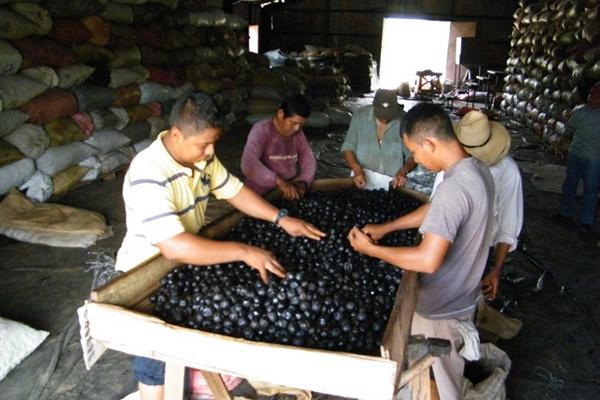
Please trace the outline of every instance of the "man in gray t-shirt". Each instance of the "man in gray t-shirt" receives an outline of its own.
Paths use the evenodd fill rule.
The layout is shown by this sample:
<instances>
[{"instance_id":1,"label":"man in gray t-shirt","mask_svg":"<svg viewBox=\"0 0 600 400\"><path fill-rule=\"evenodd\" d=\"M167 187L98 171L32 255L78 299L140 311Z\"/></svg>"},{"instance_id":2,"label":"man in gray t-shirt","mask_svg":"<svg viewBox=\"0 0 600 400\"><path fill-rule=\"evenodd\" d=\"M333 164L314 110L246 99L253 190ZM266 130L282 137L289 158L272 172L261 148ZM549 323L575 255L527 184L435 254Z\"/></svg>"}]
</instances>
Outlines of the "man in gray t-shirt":
<instances>
[{"instance_id":1,"label":"man in gray t-shirt","mask_svg":"<svg viewBox=\"0 0 600 400\"><path fill-rule=\"evenodd\" d=\"M421 273L421 286L412 323L413 333L448 339L452 345L451 357L437 359L433 365L434 374L441 400L462 399L462 378L465 360L457 353L463 337L457 326L457 321L472 319L488 252L492 230L494 185L492 176L484 164L468 155L456 137L448 115L439 106L428 103L421 103L411 109L406 116L406 127L403 137L404 142L417 161L433 172L445 171L446 177L431 202L404 216L383 224L365 226L361 229L355 228L349 233L348 239L355 250L372 257L376 257L404 269ZM413 247L391 247L379 246L376 241L390 232L418 227L423 235L420 245Z\"/></svg>"}]
</instances>

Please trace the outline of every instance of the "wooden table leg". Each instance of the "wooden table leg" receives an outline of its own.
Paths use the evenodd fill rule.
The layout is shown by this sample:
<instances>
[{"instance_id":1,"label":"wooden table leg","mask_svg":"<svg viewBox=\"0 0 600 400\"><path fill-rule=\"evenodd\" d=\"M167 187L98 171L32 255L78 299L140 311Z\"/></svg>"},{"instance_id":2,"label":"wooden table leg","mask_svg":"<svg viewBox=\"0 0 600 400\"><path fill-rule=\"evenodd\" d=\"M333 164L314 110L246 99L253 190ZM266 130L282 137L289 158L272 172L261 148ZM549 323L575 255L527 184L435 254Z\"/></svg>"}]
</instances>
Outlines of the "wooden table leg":
<instances>
[{"instance_id":1,"label":"wooden table leg","mask_svg":"<svg viewBox=\"0 0 600 400\"><path fill-rule=\"evenodd\" d=\"M431 400L430 374L428 367L410 382L411 394L411 400Z\"/></svg>"},{"instance_id":2,"label":"wooden table leg","mask_svg":"<svg viewBox=\"0 0 600 400\"><path fill-rule=\"evenodd\" d=\"M184 398L185 378L185 366L171 362L166 362L165 377L164 399L173 400ZM223 380L219 374L205 371L201 371L207 383L213 394L215 400L231 400L231 397Z\"/></svg>"},{"instance_id":3,"label":"wooden table leg","mask_svg":"<svg viewBox=\"0 0 600 400\"><path fill-rule=\"evenodd\" d=\"M185 366L177 363L171 362L166 362L165 376L164 399L175 400L184 398L184 390Z\"/></svg>"},{"instance_id":4,"label":"wooden table leg","mask_svg":"<svg viewBox=\"0 0 600 400\"><path fill-rule=\"evenodd\" d=\"M231 397L228 391L226 386L223 381L222 377L218 374L213 372L201 371L204 377L214 396L215 400L231 400Z\"/></svg>"}]
</instances>

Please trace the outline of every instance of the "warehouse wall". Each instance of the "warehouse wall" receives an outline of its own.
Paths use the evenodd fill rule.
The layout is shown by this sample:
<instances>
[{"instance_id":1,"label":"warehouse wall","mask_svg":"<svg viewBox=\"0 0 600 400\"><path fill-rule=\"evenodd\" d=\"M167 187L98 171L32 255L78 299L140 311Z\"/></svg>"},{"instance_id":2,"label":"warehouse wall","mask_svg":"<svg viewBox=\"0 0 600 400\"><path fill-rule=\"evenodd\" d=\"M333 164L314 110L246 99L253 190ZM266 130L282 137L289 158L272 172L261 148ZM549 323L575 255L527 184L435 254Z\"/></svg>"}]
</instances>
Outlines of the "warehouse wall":
<instances>
[{"instance_id":1,"label":"warehouse wall","mask_svg":"<svg viewBox=\"0 0 600 400\"><path fill-rule=\"evenodd\" d=\"M340 47L350 44L361 46L373 54L376 60L380 60L382 25L384 17L406 17L453 21L477 21L476 37L485 41L491 51L500 51L507 56L511 31L512 15L518 6L517 0L496 1L492 0L469 1L465 0L411 0L407 1L377 0L371 1L349 0L305 0L279 6L270 6L262 9L260 30L261 52L276 48L287 50L302 50L305 44L328 47Z\"/></svg>"},{"instance_id":2,"label":"warehouse wall","mask_svg":"<svg viewBox=\"0 0 600 400\"><path fill-rule=\"evenodd\" d=\"M510 52L506 70L507 74L502 106L506 113L530 127L547 141L557 151L564 152L568 149L570 138L565 125L571 115L574 108L585 102L589 87L600 80L600 1L592 0L577 2L562 0L547 0L520 7L515 13Z\"/></svg>"},{"instance_id":3,"label":"warehouse wall","mask_svg":"<svg viewBox=\"0 0 600 400\"><path fill-rule=\"evenodd\" d=\"M159 132L168 127L168 116L175 99L181 94L194 89L211 93L223 113L226 123L232 124L246 114L246 74L252 66L238 37L247 31L247 20L221 11L227 5L221 0L45 0L27 3L16 0L3 0L0 5L0 197L16 186L33 200L46 201L50 196L62 194L81 182L93 180L126 166L135 154L148 145Z\"/></svg>"}]
</instances>

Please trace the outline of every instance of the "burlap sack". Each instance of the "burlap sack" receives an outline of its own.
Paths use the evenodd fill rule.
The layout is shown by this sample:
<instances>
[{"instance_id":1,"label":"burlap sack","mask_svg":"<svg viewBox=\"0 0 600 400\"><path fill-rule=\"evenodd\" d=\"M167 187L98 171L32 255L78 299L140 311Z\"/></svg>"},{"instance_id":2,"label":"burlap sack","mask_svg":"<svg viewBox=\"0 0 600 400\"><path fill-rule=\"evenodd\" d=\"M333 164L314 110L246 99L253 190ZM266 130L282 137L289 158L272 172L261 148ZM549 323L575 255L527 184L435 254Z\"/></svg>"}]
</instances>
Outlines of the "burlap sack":
<instances>
[{"instance_id":1,"label":"burlap sack","mask_svg":"<svg viewBox=\"0 0 600 400\"><path fill-rule=\"evenodd\" d=\"M0 40L0 75L10 75L16 73L19 69L22 63L22 57L19 51L13 47L10 43L4 40Z\"/></svg>"},{"instance_id":2,"label":"burlap sack","mask_svg":"<svg viewBox=\"0 0 600 400\"><path fill-rule=\"evenodd\" d=\"M47 86L35 80L20 74L12 75L0 76L0 111L12 109L16 108L33 98L43 93L47 88Z\"/></svg>"},{"instance_id":3,"label":"burlap sack","mask_svg":"<svg viewBox=\"0 0 600 400\"><path fill-rule=\"evenodd\" d=\"M162 48L165 40L165 33L163 29L159 23L152 23L147 26L143 27L140 32L142 37L143 44L158 49Z\"/></svg>"},{"instance_id":4,"label":"burlap sack","mask_svg":"<svg viewBox=\"0 0 600 400\"><path fill-rule=\"evenodd\" d=\"M126 110L123 108L111 108L109 109L105 109L97 110L90 112L94 125L96 130L113 128L119 130L126 126L129 121L129 117Z\"/></svg>"},{"instance_id":5,"label":"burlap sack","mask_svg":"<svg viewBox=\"0 0 600 400\"><path fill-rule=\"evenodd\" d=\"M33 32L38 35L45 35L49 33L52 27L52 21L47 10L39 5L32 2L18 2L11 5L12 9L20 15L24 17L38 28Z\"/></svg>"},{"instance_id":6,"label":"burlap sack","mask_svg":"<svg viewBox=\"0 0 600 400\"><path fill-rule=\"evenodd\" d=\"M20 39L33 34L38 30L38 27L31 21L15 12L4 8L0 8L0 38L9 40Z\"/></svg>"},{"instance_id":7,"label":"burlap sack","mask_svg":"<svg viewBox=\"0 0 600 400\"><path fill-rule=\"evenodd\" d=\"M147 70L143 69L140 65L138 68L110 68L110 80L109 87L113 88L117 88L123 86L133 84L141 84L147 80Z\"/></svg>"},{"instance_id":8,"label":"burlap sack","mask_svg":"<svg viewBox=\"0 0 600 400\"><path fill-rule=\"evenodd\" d=\"M131 84L120 87L115 90L115 99L113 103L113 107L125 107L135 105L140 103L140 99L141 93L140 86L136 84Z\"/></svg>"},{"instance_id":9,"label":"burlap sack","mask_svg":"<svg viewBox=\"0 0 600 400\"><path fill-rule=\"evenodd\" d=\"M12 190L0 204L0 233L17 240L33 243L43 244L58 247L87 247L93 244L98 240L112 235L112 231L106 224L104 217L97 213L57 204L37 204L29 200L16 190Z\"/></svg>"},{"instance_id":10,"label":"burlap sack","mask_svg":"<svg viewBox=\"0 0 600 400\"><path fill-rule=\"evenodd\" d=\"M18 40L14 40L13 44L20 52L23 58L22 68L26 69L31 67L44 65L56 68L62 67L76 63L79 59L78 55L66 47L53 40L46 37L32 35Z\"/></svg>"},{"instance_id":11,"label":"burlap sack","mask_svg":"<svg viewBox=\"0 0 600 400\"><path fill-rule=\"evenodd\" d=\"M76 97L79 107L79 111L89 112L90 111L106 108L112 106L115 96L114 90L109 88L86 84L74 86L71 89Z\"/></svg>"},{"instance_id":12,"label":"burlap sack","mask_svg":"<svg viewBox=\"0 0 600 400\"><path fill-rule=\"evenodd\" d=\"M91 35L89 42L102 46L105 46L109 44L110 40L111 25L102 18L98 16L90 16L80 19L81 23L90 31Z\"/></svg>"},{"instance_id":13,"label":"burlap sack","mask_svg":"<svg viewBox=\"0 0 600 400\"><path fill-rule=\"evenodd\" d=\"M7 142L18 148L21 153L32 159L35 159L41 156L49 146L49 137L41 126L27 123L21 126L11 133L2 138Z\"/></svg>"},{"instance_id":14,"label":"burlap sack","mask_svg":"<svg viewBox=\"0 0 600 400\"><path fill-rule=\"evenodd\" d=\"M14 187L18 187L28 180L33 174L35 170L34 161L26 158L9 164L4 166L0 167L0 196L4 195Z\"/></svg>"},{"instance_id":15,"label":"burlap sack","mask_svg":"<svg viewBox=\"0 0 600 400\"><path fill-rule=\"evenodd\" d=\"M45 85L50 88L58 86L59 82L59 78L57 72L53 69L49 67L45 66L39 66L23 70L21 73L23 75L33 79Z\"/></svg>"},{"instance_id":16,"label":"burlap sack","mask_svg":"<svg viewBox=\"0 0 600 400\"><path fill-rule=\"evenodd\" d=\"M54 195L61 195L66 193L75 187L79 183L89 170L90 169L79 165L75 165L70 167L58 174L53 178Z\"/></svg>"},{"instance_id":17,"label":"burlap sack","mask_svg":"<svg viewBox=\"0 0 600 400\"><path fill-rule=\"evenodd\" d=\"M171 63L170 58L167 52L147 46L140 46L142 65L168 65Z\"/></svg>"},{"instance_id":18,"label":"burlap sack","mask_svg":"<svg viewBox=\"0 0 600 400\"><path fill-rule=\"evenodd\" d=\"M183 70L180 68L175 67L169 68L157 66L148 66L149 76L148 81L154 82L165 85L174 86L178 86L182 85L185 81Z\"/></svg>"},{"instance_id":19,"label":"burlap sack","mask_svg":"<svg viewBox=\"0 0 600 400\"><path fill-rule=\"evenodd\" d=\"M72 19L55 19L49 36L59 43L69 46L75 44L86 42L92 35L90 31L85 26L81 21Z\"/></svg>"},{"instance_id":20,"label":"burlap sack","mask_svg":"<svg viewBox=\"0 0 600 400\"><path fill-rule=\"evenodd\" d=\"M84 1L78 0L46 0L45 2L50 14L53 18L79 18L91 15L96 15L102 12L104 1L88 0Z\"/></svg>"},{"instance_id":21,"label":"burlap sack","mask_svg":"<svg viewBox=\"0 0 600 400\"><path fill-rule=\"evenodd\" d=\"M151 124L147 120L143 120L130 123L120 132L130 139L132 143L136 143L148 138L150 134L151 130Z\"/></svg>"},{"instance_id":22,"label":"burlap sack","mask_svg":"<svg viewBox=\"0 0 600 400\"><path fill-rule=\"evenodd\" d=\"M8 110L0 112L0 138L8 134L24 124L29 117L28 115L19 110Z\"/></svg>"},{"instance_id":23,"label":"burlap sack","mask_svg":"<svg viewBox=\"0 0 600 400\"><path fill-rule=\"evenodd\" d=\"M73 51L80 57L81 62L92 65L99 64L110 64L115 58L114 53L109 49L105 47L89 42L81 43L72 46Z\"/></svg>"},{"instance_id":24,"label":"burlap sack","mask_svg":"<svg viewBox=\"0 0 600 400\"><path fill-rule=\"evenodd\" d=\"M101 14L102 17L108 21L125 24L131 24L134 19L133 12L131 6L112 2L110 2L105 5L104 11Z\"/></svg>"},{"instance_id":25,"label":"burlap sack","mask_svg":"<svg viewBox=\"0 0 600 400\"><path fill-rule=\"evenodd\" d=\"M80 112L75 114L70 117L77 125L82 131L87 138L91 135L95 128L93 119L90 114L84 112Z\"/></svg>"},{"instance_id":26,"label":"burlap sack","mask_svg":"<svg viewBox=\"0 0 600 400\"><path fill-rule=\"evenodd\" d=\"M7 165L24 158L24 156L17 148L10 144L0 139L0 167Z\"/></svg>"},{"instance_id":27,"label":"burlap sack","mask_svg":"<svg viewBox=\"0 0 600 400\"><path fill-rule=\"evenodd\" d=\"M52 88L45 91L45 92L24 104L19 108L30 116L29 121L34 124L43 125L56 119L62 117L70 116L74 114L78 111L78 104L72 92L66 89L58 88Z\"/></svg>"},{"instance_id":28,"label":"burlap sack","mask_svg":"<svg viewBox=\"0 0 600 400\"><path fill-rule=\"evenodd\" d=\"M77 141L85 140L86 136L84 132L72 118L63 117L52 121L44 125L44 128L50 140L50 146L62 146Z\"/></svg>"},{"instance_id":29,"label":"burlap sack","mask_svg":"<svg viewBox=\"0 0 600 400\"><path fill-rule=\"evenodd\" d=\"M148 119L150 117L154 114L150 104L143 105L136 105L125 108L129 117L129 122L134 122Z\"/></svg>"},{"instance_id":30,"label":"burlap sack","mask_svg":"<svg viewBox=\"0 0 600 400\"><path fill-rule=\"evenodd\" d=\"M69 88L73 86L81 84L87 80L94 71L93 67L83 64L76 64L74 65L68 66L58 69L59 82L58 86L62 88Z\"/></svg>"},{"instance_id":31,"label":"burlap sack","mask_svg":"<svg viewBox=\"0 0 600 400\"><path fill-rule=\"evenodd\" d=\"M157 83L153 82L145 82L140 85L141 96L140 97L140 103L143 104L149 103L155 101L165 101L171 99L178 98L177 94L174 88L170 86Z\"/></svg>"},{"instance_id":32,"label":"burlap sack","mask_svg":"<svg viewBox=\"0 0 600 400\"><path fill-rule=\"evenodd\" d=\"M141 64L141 52L137 46L129 46L127 47L118 47L113 49L113 53L115 57L113 61L110 63L110 67L130 67Z\"/></svg>"}]
</instances>

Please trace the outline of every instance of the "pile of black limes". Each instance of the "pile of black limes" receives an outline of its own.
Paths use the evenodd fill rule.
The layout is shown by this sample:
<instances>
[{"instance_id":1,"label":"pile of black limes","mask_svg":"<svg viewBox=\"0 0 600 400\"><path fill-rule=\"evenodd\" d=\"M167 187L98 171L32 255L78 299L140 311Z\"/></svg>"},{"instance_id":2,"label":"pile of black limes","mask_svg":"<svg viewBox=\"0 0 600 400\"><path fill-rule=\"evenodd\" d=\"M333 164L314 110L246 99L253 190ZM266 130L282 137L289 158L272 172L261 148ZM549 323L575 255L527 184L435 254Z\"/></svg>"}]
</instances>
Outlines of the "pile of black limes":
<instances>
[{"instance_id":1,"label":"pile of black limes","mask_svg":"<svg viewBox=\"0 0 600 400\"><path fill-rule=\"evenodd\" d=\"M315 192L296 202L281 202L279 206L287 208L291 215L309 221L328 234L320 241L291 237L274 224L247 218L242 219L225 239L244 242L271 250L288 272L284 280L271 275L270 284L263 284L256 271L239 262L210 266L182 266L168 273L161 281L161 287L151 298L156 315L170 323L251 340L376 355L401 277L401 270L386 263L354 252L347 240L347 234L353 226L384 222L398 217L418 207L419 203L407 195L393 191L361 191L353 189L333 192ZM416 230L395 233L383 239L380 244L395 246L415 244Z\"/></svg>"}]
</instances>

